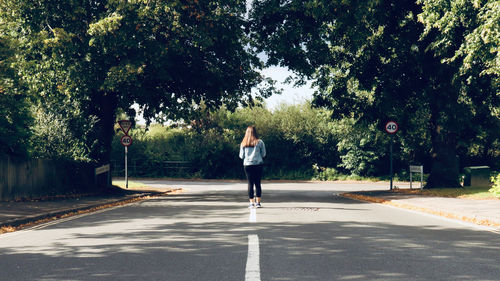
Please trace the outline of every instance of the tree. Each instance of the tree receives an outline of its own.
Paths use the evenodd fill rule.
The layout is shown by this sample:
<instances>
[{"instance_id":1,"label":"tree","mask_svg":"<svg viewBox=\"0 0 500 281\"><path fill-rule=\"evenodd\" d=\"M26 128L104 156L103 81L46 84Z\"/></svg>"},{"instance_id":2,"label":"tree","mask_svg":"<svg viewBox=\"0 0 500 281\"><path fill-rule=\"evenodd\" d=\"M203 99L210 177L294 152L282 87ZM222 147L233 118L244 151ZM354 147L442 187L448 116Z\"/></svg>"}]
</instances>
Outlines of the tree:
<instances>
[{"instance_id":1,"label":"tree","mask_svg":"<svg viewBox=\"0 0 500 281\"><path fill-rule=\"evenodd\" d=\"M436 40L429 46L445 65L457 65L457 69L454 75L454 81L459 87L459 101L468 109L462 113L466 122L461 122L462 132L459 138L464 145L459 145L459 149L465 151L464 153L478 158L482 165L486 164L498 168L500 159L500 97L499 93L500 79L500 1L431 1L421 0L423 10L418 19L425 25L424 35L437 31Z\"/></svg>"},{"instance_id":2,"label":"tree","mask_svg":"<svg viewBox=\"0 0 500 281\"><path fill-rule=\"evenodd\" d=\"M0 32L0 154L6 153L11 155L24 156L27 151L27 140L30 134L28 128L32 120L29 111L29 107L26 96L23 92L22 86L14 70L11 66L12 62L11 58L14 50L14 45L5 35ZM0 25L4 25L1 21Z\"/></svg>"},{"instance_id":3,"label":"tree","mask_svg":"<svg viewBox=\"0 0 500 281\"><path fill-rule=\"evenodd\" d=\"M432 165L427 187L454 187L459 185L459 162L456 156L458 146L467 144L458 142L464 133L463 124L472 124L472 105L485 103L492 107L499 106L494 97L498 90L498 85L486 82L492 79L488 71L479 79L482 93L478 99L473 99L468 103L462 101L473 96L464 85L464 79L458 79L462 61L458 60L443 63L444 55L431 47L441 40L439 30L432 28L426 29L419 19L424 7L415 1L316 1L282 1L254 1L251 17L255 48L266 53L269 57L268 64L287 66L302 79L311 78L319 89L315 94L315 104L333 109L337 118L354 118L357 122L377 124L381 131L386 121L396 119L402 128L400 132L403 139L415 131L421 131L419 119L427 120L422 138L430 138ZM465 30L457 29L450 46L459 46L464 39Z\"/></svg>"},{"instance_id":4,"label":"tree","mask_svg":"<svg viewBox=\"0 0 500 281\"><path fill-rule=\"evenodd\" d=\"M121 107L134 117L135 111L129 108L134 102L140 105L145 117L150 120L161 114L172 119L184 116L203 102L212 109L224 104L233 109L238 105L252 102L251 89L265 79L253 67L260 67L260 61L246 46L248 40L244 32L245 1L233 0L207 1L190 0L186 1L85 1L81 0L63 1L53 0L43 1L3 0L2 5L2 18L18 23L16 35L23 42L22 57L18 64L26 81L34 92L45 99L68 99L79 104L80 118L96 118L95 127L84 137L89 150L89 158L98 161L108 161L116 110ZM256 96L265 96L270 93L265 89Z\"/></svg>"}]
</instances>

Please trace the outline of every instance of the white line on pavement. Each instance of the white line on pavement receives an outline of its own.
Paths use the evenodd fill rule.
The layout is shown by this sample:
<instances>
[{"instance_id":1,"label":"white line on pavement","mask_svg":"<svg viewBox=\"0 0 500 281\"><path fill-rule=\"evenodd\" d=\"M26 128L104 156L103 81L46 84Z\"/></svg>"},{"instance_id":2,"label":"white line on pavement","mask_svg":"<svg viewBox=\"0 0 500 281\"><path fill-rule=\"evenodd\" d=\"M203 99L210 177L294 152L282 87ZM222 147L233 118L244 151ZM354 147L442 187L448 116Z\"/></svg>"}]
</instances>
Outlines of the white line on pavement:
<instances>
[{"instance_id":1,"label":"white line on pavement","mask_svg":"<svg viewBox=\"0 0 500 281\"><path fill-rule=\"evenodd\" d=\"M250 209L249 223L250 222L255 222L257 221L256 210L257 209Z\"/></svg>"},{"instance_id":2,"label":"white line on pavement","mask_svg":"<svg viewBox=\"0 0 500 281\"><path fill-rule=\"evenodd\" d=\"M248 255L247 259L246 268L245 281L260 281L260 268L259 259L260 261L259 255L260 251L259 250L259 240L258 235L248 235Z\"/></svg>"}]
</instances>

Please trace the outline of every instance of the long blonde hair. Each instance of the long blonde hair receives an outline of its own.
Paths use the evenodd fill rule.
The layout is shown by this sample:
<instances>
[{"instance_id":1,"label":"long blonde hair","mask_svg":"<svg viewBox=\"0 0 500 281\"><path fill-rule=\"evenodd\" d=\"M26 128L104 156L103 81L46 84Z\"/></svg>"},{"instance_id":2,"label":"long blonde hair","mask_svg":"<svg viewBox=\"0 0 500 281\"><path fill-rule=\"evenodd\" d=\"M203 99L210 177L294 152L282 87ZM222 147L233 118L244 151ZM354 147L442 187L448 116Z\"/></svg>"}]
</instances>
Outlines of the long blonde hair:
<instances>
[{"instance_id":1,"label":"long blonde hair","mask_svg":"<svg viewBox=\"0 0 500 281\"><path fill-rule=\"evenodd\" d=\"M246 147L255 147L257 144L259 140L257 132L255 127L253 126L248 126L246 130L245 135L241 143L241 146Z\"/></svg>"}]
</instances>

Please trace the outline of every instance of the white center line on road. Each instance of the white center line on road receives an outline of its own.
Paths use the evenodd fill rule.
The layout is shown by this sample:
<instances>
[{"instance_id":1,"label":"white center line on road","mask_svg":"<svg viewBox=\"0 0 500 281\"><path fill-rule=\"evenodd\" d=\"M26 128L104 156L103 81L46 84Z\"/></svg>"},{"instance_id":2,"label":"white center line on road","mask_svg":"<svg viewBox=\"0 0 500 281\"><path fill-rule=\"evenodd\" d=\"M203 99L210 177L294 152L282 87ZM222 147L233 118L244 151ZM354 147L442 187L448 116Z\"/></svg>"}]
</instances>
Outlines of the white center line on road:
<instances>
[{"instance_id":1,"label":"white center line on road","mask_svg":"<svg viewBox=\"0 0 500 281\"><path fill-rule=\"evenodd\" d=\"M257 209L251 209L250 211L249 222L255 222L257 221L256 210Z\"/></svg>"},{"instance_id":2,"label":"white center line on road","mask_svg":"<svg viewBox=\"0 0 500 281\"><path fill-rule=\"evenodd\" d=\"M259 248L259 240L258 235L252 234L254 235L248 235L248 255L247 259L246 268L245 281L260 281L260 266L259 262L260 258L259 257L260 253Z\"/></svg>"}]
</instances>

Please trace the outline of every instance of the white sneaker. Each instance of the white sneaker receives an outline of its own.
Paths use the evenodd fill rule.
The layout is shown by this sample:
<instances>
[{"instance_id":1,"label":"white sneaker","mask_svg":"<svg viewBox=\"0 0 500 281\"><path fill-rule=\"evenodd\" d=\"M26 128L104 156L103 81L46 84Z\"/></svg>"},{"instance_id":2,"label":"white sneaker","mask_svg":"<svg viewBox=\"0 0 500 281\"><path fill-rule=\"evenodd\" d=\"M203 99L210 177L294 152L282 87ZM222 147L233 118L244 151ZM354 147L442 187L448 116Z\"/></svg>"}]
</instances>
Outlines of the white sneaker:
<instances>
[{"instance_id":1,"label":"white sneaker","mask_svg":"<svg viewBox=\"0 0 500 281\"><path fill-rule=\"evenodd\" d=\"M261 204L259 203L257 203L256 206L258 208L262 208Z\"/></svg>"},{"instance_id":2,"label":"white sneaker","mask_svg":"<svg viewBox=\"0 0 500 281\"><path fill-rule=\"evenodd\" d=\"M248 208L254 208L255 205L252 203L250 203Z\"/></svg>"}]
</instances>

